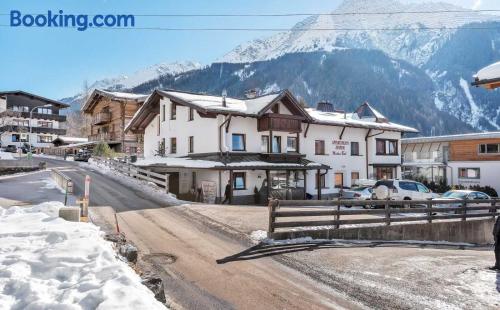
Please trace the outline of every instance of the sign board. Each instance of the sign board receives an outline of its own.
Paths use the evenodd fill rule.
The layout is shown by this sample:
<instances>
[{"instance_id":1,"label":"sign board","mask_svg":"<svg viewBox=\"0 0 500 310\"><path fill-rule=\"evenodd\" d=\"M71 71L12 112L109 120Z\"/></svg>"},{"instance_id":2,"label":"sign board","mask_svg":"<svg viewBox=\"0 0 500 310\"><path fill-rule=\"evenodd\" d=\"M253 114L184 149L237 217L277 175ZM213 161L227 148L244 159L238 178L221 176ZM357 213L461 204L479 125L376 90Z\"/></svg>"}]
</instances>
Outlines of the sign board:
<instances>
[{"instance_id":1,"label":"sign board","mask_svg":"<svg viewBox=\"0 0 500 310\"><path fill-rule=\"evenodd\" d=\"M340 140L332 140L333 148L332 154L335 155L347 155L347 147L350 143L351 142Z\"/></svg>"},{"instance_id":2,"label":"sign board","mask_svg":"<svg viewBox=\"0 0 500 310\"><path fill-rule=\"evenodd\" d=\"M216 182L210 181L202 181L201 184L203 198L203 202L205 203L214 204L216 200L216 196L217 190Z\"/></svg>"}]
</instances>

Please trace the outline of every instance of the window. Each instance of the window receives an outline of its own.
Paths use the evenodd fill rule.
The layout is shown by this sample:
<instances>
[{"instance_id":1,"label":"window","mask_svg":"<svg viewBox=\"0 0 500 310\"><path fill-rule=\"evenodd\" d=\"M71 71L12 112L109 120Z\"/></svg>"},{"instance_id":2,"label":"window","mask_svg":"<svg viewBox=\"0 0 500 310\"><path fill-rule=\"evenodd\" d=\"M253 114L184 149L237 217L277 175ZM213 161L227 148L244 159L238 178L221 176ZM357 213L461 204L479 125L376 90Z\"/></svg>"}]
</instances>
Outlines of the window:
<instances>
[{"instance_id":1,"label":"window","mask_svg":"<svg viewBox=\"0 0 500 310\"><path fill-rule=\"evenodd\" d=\"M261 136L261 152L264 153L268 153L269 151L269 136Z\"/></svg>"},{"instance_id":2,"label":"window","mask_svg":"<svg viewBox=\"0 0 500 310\"><path fill-rule=\"evenodd\" d=\"M52 122L42 121L38 121L38 126L44 128L53 128L53 124Z\"/></svg>"},{"instance_id":3,"label":"window","mask_svg":"<svg viewBox=\"0 0 500 310\"><path fill-rule=\"evenodd\" d=\"M133 146L129 147L129 153L132 154L138 153L137 152L137 147L131 147Z\"/></svg>"},{"instance_id":4,"label":"window","mask_svg":"<svg viewBox=\"0 0 500 310\"><path fill-rule=\"evenodd\" d=\"M170 108L170 119L172 120L176 120L176 116L177 106L176 104L172 102Z\"/></svg>"},{"instance_id":5,"label":"window","mask_svg":"<svg viewBox=\"0 0 500 310\"><path fill-rule=\"evenodd\" d=\"M360 155L359 150L359 143L357 142L351 142L351 156L358 156Z\"/></svg>"},{"instance_id":6,"label":"window","mask_svg":"<svg viewBox=\"0 0 500 310\"><path fill-rule=\"evenodd\" d=\"M29 120L18 119L14 119L13 121L13 125L18 126L30 127L29 126Z\"/></svg>"},{"instance_id":7,"label":"window","mask_svg":"<svg viewBox=\"0 0 500 310\"><path fill-rule=\"evenodd\" d=\"M321 187L322 188L326 188L326 181L325 174L320 174L316 173L316 184L315 186L317 189L319 184Z\"/></svg>"},{"instance_id":8,"label":"window","mask_svg":"<svg viewBox=\"0 0 500 310\"><path fill-rule=\"evenodd\" d=\"M236 190L242 190L246 189L246 176L245 172L234 172L233 175L234 180L233 181L233 188Z\"/></svg>"},{"instance_id":9,"label":"window","mask_svg":"<svg viewBox=\"0 0 500 310\"><path fill-rule=\"evenodd\" d=\"M162 106L161 120L163 123L166 119L166 106L164 103Z\"/></svg>"},{"instance_id":10,"label":"window","mask_svg":"<svg viewBox=\"0 0 500 310\"><path fill-rule=\"evenodd\" d=\"M189 146L188 151L189 153L193 153L194 151L194 136L189 136L188 141L188 148Z\"/></svg>"},{"instance_id":11,"label":"window","mask_svg":"<svg viewBox=\"0 0 500 310\"><path fill-rule=\"evenodd\" d=\"M272 143L272 152L275 153L281 153L281 137L279 136L273 136Z\"/></svg>"},{"instance_id":12,"label":"window","mask_svg":"<svg viewBox=\"0 0 500 310\"><path fill-rule=\"evenodd\" d=\"M163 156L165 155L165 151L166 143L165 138L162 138L161 141L158 142L158 154L159 156Z\"/></svg>"},{"instance_id":13,"label":"window","mask_svg":"<svg viewBox=\"0 0 500 310\"><path fill-rule=\"evenodd\" d=\"M351 186L354 186L355 185L357 180L359 180L359 172L351 172Z\"/></svg>"},{"instance_id":14,"label":"window","mask_svg":"<svg viewBox=\"0 0 500 310\"><path fill-rule=\"evenodd\" d=\"M297 152L298 150L297 145L298 147L298 141L297 137L287 137L287 152Z\"/></svg>"},{"instance_id":15,"label":"window","mask_svg":"<svg viewBox=\"0 0 500 310\"><path fill-rule=\"evenodd\" d=\"M408 182L400 181L399 184L399 186L402 190L415 191L415 192L418 191L417 183L413 182Z\"/></svg>"},{"instance_id":16,"label":"window","mask_svg":"<svg viewBox=\"0 0 500 310\"><path fill-rule=\"evenodd\" d=\"M500 144L480 144L479 147L479 154L499 154L500 152Z\"/></svg>"},{"instance_id":17,"label":"window","mask_svg":"<svg viewBox=\"0 0 500 310\"><path fill-rule=\"evenodd\" d=\"M176 138L170 138L170 153L172 154L176 154L177 152L177 145Z\"/></svg>"},{"instance_id":18,"label":"window","mask_svg":"<svg viewBox=\"0 0 500 310\"><path fill-rule=\"evenodd\" d=\"M335 188L343 188L344 181L343 178L343 173L335 173L335 177L334 175L335 181Z\"/></svg>"},{"instance_id":19,"label":"window","mask_svg":"<svg viewBox=\"0 0 500 310\"><path fill-rule=\"evenodd\" d=\"M375 175L377 180L388 179L393 179L394 177L394 172L393 174L394 168L392 167L376 167L375 170Z\"/></svg>"},{"instance_id":20,"label":"window","mask_svg":"<svg viewBox=\"0 0 500 310\"><path fill-rule=\"evenodd\" d=\"M480 168L459 168L459 178L464 179L480 179Z\"/></svg>"},{"instance_id":21,"label":"window","mask_svg":"<svg viewBox=\"0 0 500 310\"><path fill-rule=\"evenodd\" d=\"M12 142L27 142L29 141L29 137L28 134L12 134L11 138L12 140Z\"/></svg>"},{"instance_id":22,"label":"window","mask_svg":"<svg viewBox=\"0 0 500 310\"><path fill-rule=\"evenodd\" d=\"M325 144L324 140L316 140L315 143L315 154L318 155L325 155Z\"/></svg>"},{"instance_id":23,"label":"window","mask_svg":"<svg viewBox=\"0 0 500 310\"><path fill-rule=\"evenodd\" d=\"M243 134L232 134L232 150L235 151L244 151L246 150L245 139L245 135Z\"/></svg>"},{"instance_id":24,"label":"window","mask_svg":"<svg viewBox=\"0 0 500 310\"><path fill-rule=\"evenodd\" d=\"M192 172L191 181L191 187L192 189L196 189L197 187L197 175L195 171Z\"/></svg>"},{"instance_id":25,"label":"window","mask_svg":"<svg viewBox=\"0 0 500 310\"><path fill-rule=\"evenodd\" d=\"M52 138L51 136L42 135L38 135L38 142L41 143L51 143L53 139Z\"/></svg>"},{"instance_id":26,"label":"window","mask_svg":"<svg viewBox=\"0 0 500 310\"><path fill-rule=\"evenodd\" d=\"M279 103L278 103L274 105L271 109L272 113L279 113Z\"/></svg>"},{"instance_id":27,"label":"window","mask_svg":"<svg viewBox=\"0 0 500 310\"><path fill-rule=\"evenodd\" d=\"M29 107L25 106L13 106L12 109L13 111L18 112L29 112Z\"/></svg>"},{"instance_id":28,"label":"window","mask_svg":"<svg viewBox=\"0 0 500 310\"><path fill-rule=\"evenodd\" d=\"M194 119L194 110L193 108L189 108L188 121L193 121Z\"/></svg>"},{"instance_id":29,"label":"window","mask_svg":"<svg viewBox=\"0 0 500 310\"><path fill-rule=\"evenodd\" d=\"M397 140L376 139L376 154L379 155L398 155L398 140Z\"/></svg>"},{"instance_id":30,"label":"window","mask_svg":"<svg viewBox=\"0 0 500 310\"><path fill-rule=\"evenodd\" d=\"M430 191L427 187L420 183L416 183L416 185L418 189L419 192L424 193L429 193Z\"/></svg>"},{"instance_id":31,"label":"window","mask_svg":"<svg viewBox=\"0 0 500 310\"><path fill-rule=\"evenodd\" d=\"M160 118L158 115L157 120L157 136L160 136Z\"/></svg>"},{"instance_id":32,"label":"window","mask_svg":"<svg viewBox=\"0 0 500 310\"><path fill-rule=\"evenodd\" d=\"M52 109L50 108L37 108L37 113L42 114L52 114Z\"/></svg>"}]
</instances>

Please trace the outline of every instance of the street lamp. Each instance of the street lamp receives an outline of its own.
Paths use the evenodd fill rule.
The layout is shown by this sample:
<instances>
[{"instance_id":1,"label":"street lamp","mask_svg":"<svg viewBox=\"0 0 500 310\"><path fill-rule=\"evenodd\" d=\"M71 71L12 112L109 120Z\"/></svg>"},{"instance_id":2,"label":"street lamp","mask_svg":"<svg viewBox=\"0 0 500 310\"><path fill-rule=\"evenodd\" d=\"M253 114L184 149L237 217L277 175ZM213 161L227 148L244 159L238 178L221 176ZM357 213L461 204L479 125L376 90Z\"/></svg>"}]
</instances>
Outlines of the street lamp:
<instances>
[{"instance_id":1,"label":"street lamp","mask_svg":"<svg viewBox=\"0 0 500 310\"><path fill-rule=\"evenodd\" d=\"M52 105L50 104L45 104L47 105L37 106L35 107L30 110L29 123L29 140L28 138L29 146L29 152L31 155L32 151L31 137L32 131L32 115L34 110L39 108L52 107Z\"/></svg>"}]
</instances>

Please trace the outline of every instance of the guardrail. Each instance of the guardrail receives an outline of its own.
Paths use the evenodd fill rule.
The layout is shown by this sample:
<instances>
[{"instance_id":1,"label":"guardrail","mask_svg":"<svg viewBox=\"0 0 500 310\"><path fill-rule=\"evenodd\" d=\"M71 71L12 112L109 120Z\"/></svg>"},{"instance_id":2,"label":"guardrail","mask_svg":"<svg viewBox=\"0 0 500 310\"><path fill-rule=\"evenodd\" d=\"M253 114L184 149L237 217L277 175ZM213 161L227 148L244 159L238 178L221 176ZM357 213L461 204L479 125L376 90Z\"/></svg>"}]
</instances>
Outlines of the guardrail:
<instances>
[{"instance_id":1,"label":"guardrail","mask_svg":"<svg viewBox=\"0 0 500 310\"><path fill-rule=\"evenodd\" d=\"M95 160L125 175L143 180L154 183L165 189L167 193L169 192L168 179L169 178L168 174L162 174L154 172L149 170L143 169L129 163L107 158L99 159L101 158L92 158Z\"/></svg>"},{"instance_id":2,"label":"guardrail","mask_svg":"<svg viewBox=\"0 0 500 310\"><path fill-rule=\"evenodd\" d=\"M54 167L52 170L51 168L51 176L59 187L61 187L65 192L65 200L64 204L67 205L67 201L68 195L73 193L73 183L71 179L63 173Z\"/></svg>"},{"instance_id":3,"label":"guardrail","mask_svg":"<svg viewBox=\"0 0 500 310\"><path fill-rule=\"evenodd\" d=\"M364 201L348 200L269 200L269 220L268 233L272 234L277 229L306 228L311 227L329 229L339 229L344 225L369 224L383 224L388 226L394 223L423 221L427 223L431 223L436 220L458 219L462 221L473 218L491 218L499 215L500 203L499 199L481 200L404 200L399 201L393 200L368 200ZM380 209L343 209L342 206L384 206ZM373 217L349 219L341 219L341 217L350 215L368 215ZM291 221L280 221L287 218L302 218L301 220ZM436 205L446 206L454 204L460 207L436 207ZM320 220L303 219L303 218L311 218L324 217ZM483 211L483 213L475 213L475 211ZM292 210L299 208L303 210ZM313 208L311 211L306 208Z\"/></svg>"}]
</instances>

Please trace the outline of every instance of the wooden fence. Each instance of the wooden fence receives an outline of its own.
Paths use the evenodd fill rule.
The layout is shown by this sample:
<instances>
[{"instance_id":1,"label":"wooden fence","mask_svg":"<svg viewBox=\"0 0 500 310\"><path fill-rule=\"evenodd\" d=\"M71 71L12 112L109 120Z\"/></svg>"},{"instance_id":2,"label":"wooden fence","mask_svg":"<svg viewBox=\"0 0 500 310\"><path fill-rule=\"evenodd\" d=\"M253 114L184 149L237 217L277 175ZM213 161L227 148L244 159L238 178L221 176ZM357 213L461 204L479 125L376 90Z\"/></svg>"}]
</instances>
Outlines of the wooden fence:
<instances>
[{"instance_id":1,"label":"wooden fence","mask_svg":"<svg viewBox=\"0 0 500 310\"><path fill-rule=\"evenodd\" d=\"M154 183L165 189L168 194L169 188L168 181L169 177L168 174L162 174L158 173L145 169L140 168L125 161L116 160L107 158L99 158L93 157L93 160L97 161L102 164L111 168L112 169L130 177L132 177Z\"/></svg>"},{"instance_id":2,"label":"wooden fence","mask_svg":"<svg viewBox=\"0 0 500 310\"><path fill-rule=\"evenodd\" d=\"M273 233L277 229L306 228L322 229L340 229L342 225L377 224L390 225L397 222L416 222L420 221L431 223L436 220L444 220L457 219L463 221L473 218L491 218L500 215L497 210L500 209L500 199L490 199L488 200L422 200L418 201L374 200L359 201L353 200L270 200L269 205L269 220L268 233ZM346 209L341 206L380 206L380 209ZM370 217L342 219L341 216L347 217L354 215L365 215ZM282 221L282 219L299 219L290 221ZM452 208L451 204L460 205ZM439 204L443 207L435 207ZM318 216L323 219L317 220ZM476 211L483 211L477 214Z\"/></svg>"}]
</instances>

